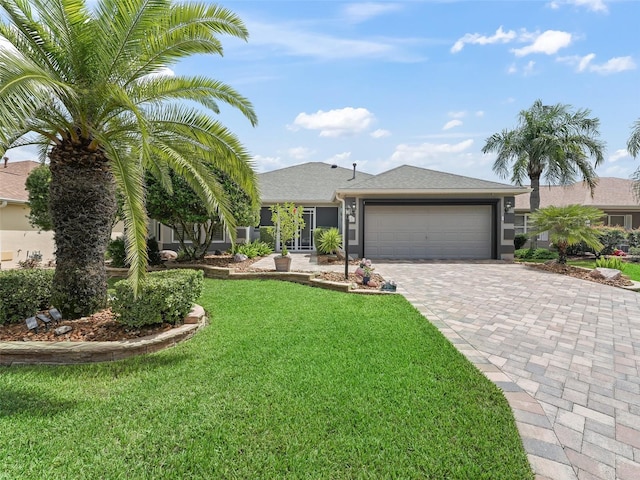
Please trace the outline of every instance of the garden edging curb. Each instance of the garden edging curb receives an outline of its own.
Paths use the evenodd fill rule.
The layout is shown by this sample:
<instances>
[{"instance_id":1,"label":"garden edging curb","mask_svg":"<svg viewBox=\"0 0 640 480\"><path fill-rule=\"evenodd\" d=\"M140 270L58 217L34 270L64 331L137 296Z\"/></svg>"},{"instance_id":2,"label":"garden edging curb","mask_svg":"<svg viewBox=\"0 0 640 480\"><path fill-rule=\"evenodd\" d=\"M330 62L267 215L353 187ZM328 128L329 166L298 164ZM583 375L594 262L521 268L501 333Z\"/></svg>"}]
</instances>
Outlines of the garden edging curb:
<instances>
[{"instance_id":1,"label":"garden edging curb","mask_svg":"<svg viewBox=\"0 0 640 480\"><path fill-rule=\"evenodd\" d=\"M136 339L108 342L73 342L69 341L55 342L25 341L0 342L0 365L8 366L15 365L30 365L39 364L61 365L104 362L119 360L138 355L156 352L173 346L192 337L198 330L207 324L207 318L204 310L200 305L195 305L184 320L184 324L173 329Z\"/></svg>"}]
</instances>

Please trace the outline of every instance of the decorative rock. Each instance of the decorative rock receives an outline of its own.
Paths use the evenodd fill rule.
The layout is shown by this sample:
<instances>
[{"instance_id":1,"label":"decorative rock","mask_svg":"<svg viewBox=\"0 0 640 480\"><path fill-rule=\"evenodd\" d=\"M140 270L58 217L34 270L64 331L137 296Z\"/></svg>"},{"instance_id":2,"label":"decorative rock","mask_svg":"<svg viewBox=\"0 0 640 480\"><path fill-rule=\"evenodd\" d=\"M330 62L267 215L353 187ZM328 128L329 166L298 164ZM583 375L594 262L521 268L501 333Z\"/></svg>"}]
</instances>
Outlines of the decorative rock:
<instances>
[{"instance_id":1,"label":"decorative rock","mask_svg":"<svg viewBox=\"0 0 640 480\"><path fill-rule=\"evenodd\" d=\"M177 252L170 250L163 250L159 252L161 260L166 261L177 260L178 256Z\"/></svg>"},{"instance_id":2,"label":"decorative rock","mask_svg":"<svg viewBox=\"0 0 640 480\"><path fill-rule=\"evenodd\" d=\"M248 259L248 258L245 254L237 253L234 256L234 262L242 262Z\"/></svg>"},{"instance_id":3,"label":"decorative rock","mask_svg":"<svg viewBox=\"0 0 640 480\"><path fill-rule=\"evenodd\" d=\"M219 256L223 254L224 253L220 250L215 250L214 253L214 255Z\"/></svg>"},{"instance_id":4,"label":"decorative rock","mask_svg":"<svg viewBox=\"0 0 640 480\"><path fill-rule=\"evenodd\" d=\"M615 269L599 267L594 269L590 275L595 278L603 278L607 280L617 280L621 277L621 273L619 270Z\"/></svg>"},{"instance_id":5,"label":"decorative rock","mask_svg":"<svg viewBox=\"0 0 640 480\"><path fill-rule=\"evenodd\" d=\"M62 335L63 335L73 330L74 329L70 326L66 325L56 328L54 331L55 335L59 336Z\"/></svg>"}]
</instances>

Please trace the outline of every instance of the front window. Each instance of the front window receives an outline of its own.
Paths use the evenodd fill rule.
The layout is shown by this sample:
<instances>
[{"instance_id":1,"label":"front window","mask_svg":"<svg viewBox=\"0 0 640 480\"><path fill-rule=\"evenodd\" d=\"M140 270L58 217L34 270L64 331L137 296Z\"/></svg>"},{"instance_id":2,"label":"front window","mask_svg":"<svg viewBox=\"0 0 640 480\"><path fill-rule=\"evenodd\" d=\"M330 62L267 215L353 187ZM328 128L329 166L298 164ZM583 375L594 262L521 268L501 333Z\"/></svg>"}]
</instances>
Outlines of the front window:
<instances>
[{"instance_id":1,"label":"front window","mask_svg":"<svg viewBox=\"0 0 640 480\"><path fill-rule=\"evenodd\" d=\"M632 215L607 215L607 226L614 227L621 227L627 230L632 229Z\"/></svg>"},{"instance_id":2,"label":"front window","mask_svg":"<svg viewBox=\"0 0 640 480\"><path fill-rule=\"evenodd\" d=\"M516 214L514 224L515 222L515 234L527 234L533 230L534 226L530 218L530 214ZM543 232L537 235L537 239L540 241L548 241L548 232Z\"/></svg>"}]
</instances>

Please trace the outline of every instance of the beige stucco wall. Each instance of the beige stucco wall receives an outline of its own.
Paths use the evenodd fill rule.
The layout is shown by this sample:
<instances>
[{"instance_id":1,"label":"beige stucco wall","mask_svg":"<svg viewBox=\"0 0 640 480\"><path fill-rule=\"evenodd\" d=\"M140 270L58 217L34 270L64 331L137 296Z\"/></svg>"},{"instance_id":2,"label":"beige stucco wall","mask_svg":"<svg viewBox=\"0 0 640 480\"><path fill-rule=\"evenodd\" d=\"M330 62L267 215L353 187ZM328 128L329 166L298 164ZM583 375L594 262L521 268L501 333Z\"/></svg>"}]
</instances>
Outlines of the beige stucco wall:
<instances>
[{"instance_id":1,"label":"beige stucco wall","mask_svg":"<svg viewBox=\"0 0 640 480\"><path fill-rule=\"evenodd\" d=\"M53 232L39 231L30 225L28 220L29 208L23 204L7 204L5 208L0 208L0 268L5 269L18 267L18 262L26 260L31 253L38 250L42 255L42 259L44 263L54 260L55 245ZM124 225L120 221L115 227L112 234L112 239L122 235Z\"/></svg>"},{"instance_id":2,"label":"beige stucco wall","mask_svg":"<svg viewBox=\"0 0 640 480\"><path fill-rule=\"evenodd\" d=\"M41 232L30 225L28 220L29 208L23 204L7 204L5 208L0 208L0 265L1 269L15 268L19 262L27 259L33 252L38 251L42 254L43 262L48 262L54 258L53 232Z\"/></svg>"}]
</instances>

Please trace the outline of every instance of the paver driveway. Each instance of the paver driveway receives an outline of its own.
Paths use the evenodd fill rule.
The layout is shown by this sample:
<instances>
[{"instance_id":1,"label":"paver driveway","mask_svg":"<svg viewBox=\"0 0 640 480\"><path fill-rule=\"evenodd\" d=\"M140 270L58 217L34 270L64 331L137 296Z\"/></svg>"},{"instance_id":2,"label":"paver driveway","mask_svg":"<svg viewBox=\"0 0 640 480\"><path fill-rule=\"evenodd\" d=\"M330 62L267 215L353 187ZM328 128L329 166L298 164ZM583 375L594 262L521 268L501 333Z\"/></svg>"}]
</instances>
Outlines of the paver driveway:
<instances>
[{"instance_id":1,"label":"paver driveway","mask_svg":"<svg viewBox=\"0 0 640 480\"><path fill-rule=\"evenodd\" d=\"M543 272L517 264L417 263L408 264L379 262L375 271L399 284L398 290L450 339L454 344L492 380L502 388L512 408L529 458L538 478L561 479L640 479L640 294L565 276Z\"/></svg>"}]
</instances>

